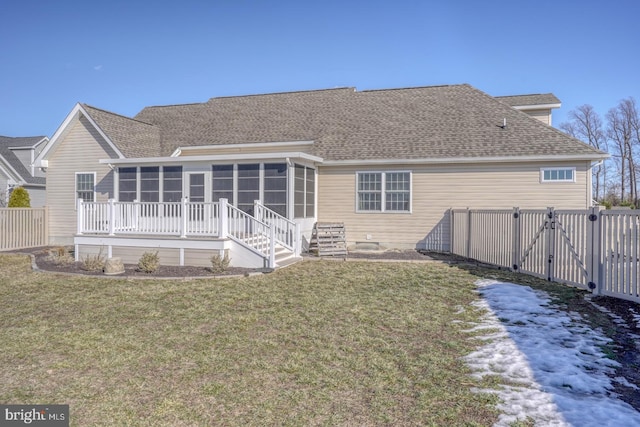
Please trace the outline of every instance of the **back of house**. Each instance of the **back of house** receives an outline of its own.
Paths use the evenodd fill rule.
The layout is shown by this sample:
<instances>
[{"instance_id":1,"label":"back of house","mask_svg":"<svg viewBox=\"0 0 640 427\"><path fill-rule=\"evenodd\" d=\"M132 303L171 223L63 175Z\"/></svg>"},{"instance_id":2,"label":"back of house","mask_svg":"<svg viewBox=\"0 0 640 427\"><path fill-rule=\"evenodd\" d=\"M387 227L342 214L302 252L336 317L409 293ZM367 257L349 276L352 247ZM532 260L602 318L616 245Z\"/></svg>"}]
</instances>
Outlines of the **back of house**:
<instances>
[{"instance_id":1,"label":"back of house","mask_svg":"<svg viewBox=\"0 0 640 427\"><path fill-rule=\"evenodd\" d=\"M47 201L50 217L50 243L70 245L82 230L77 221L78 198L90 203L166 204L153 215L162 216L172 204L180 202L211 204L223 201L248 216L263 215L262 207L294 224L307 245L315 222L344 222L348 247L449 250L449 208L546 208L585 208L591 206L591 168L607 155L551 127L551 110L560 104L552 94L494 98L466 84L458 85L361 91L350 88L215 98L204 103L147 107L132 119L83 104L77 104L35 161L47 170ZM166 258L176 263L186 262L183 254L196 252L196 248L167 248ZM137 255L131 239L123 253ZM111 234L126 235L112 227ZM183 227L181 238L190 239ZM129 235L145 233L131 229Z\"/></svg>"}]
</instances>

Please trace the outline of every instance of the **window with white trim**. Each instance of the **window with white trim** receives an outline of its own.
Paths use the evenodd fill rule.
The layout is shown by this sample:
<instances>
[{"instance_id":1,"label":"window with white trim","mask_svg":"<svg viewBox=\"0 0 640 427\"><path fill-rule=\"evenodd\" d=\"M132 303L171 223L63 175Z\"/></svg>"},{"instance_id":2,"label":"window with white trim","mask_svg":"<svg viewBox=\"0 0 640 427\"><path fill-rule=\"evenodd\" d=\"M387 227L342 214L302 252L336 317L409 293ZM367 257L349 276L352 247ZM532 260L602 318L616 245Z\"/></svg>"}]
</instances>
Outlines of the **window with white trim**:
<instances>
[{"instance_id":1,"label":"window with white trim","mask_svg":"<svg viewBox=\"0 0 640 427\"><path fill-rule=\"evenodd\" d=\"M411 173L406 171L392 171L390 172L356 172L357 182L357 202L356 212L411 212Z\"/></svg>"},{"instance_id":2,"label":"window with white trim","mask_svg":"<svg viewBox=\"0 0 640 427\"><path fill-rule=\"evenodd\" d=\"M540 172L541 182L575 182L575 168L541 168Z\"/></svg>"},{"instance_id":3,"label":"window with white trim","mask_svg":"<svg viewBox=\"0 0 640 427\"><path fill-rule=\"evenodd\" d=\"M85 202L95 202L95 182L96 172L77 172L75 176L76 200L81 199Z\"/></svg>"}]
</instances>

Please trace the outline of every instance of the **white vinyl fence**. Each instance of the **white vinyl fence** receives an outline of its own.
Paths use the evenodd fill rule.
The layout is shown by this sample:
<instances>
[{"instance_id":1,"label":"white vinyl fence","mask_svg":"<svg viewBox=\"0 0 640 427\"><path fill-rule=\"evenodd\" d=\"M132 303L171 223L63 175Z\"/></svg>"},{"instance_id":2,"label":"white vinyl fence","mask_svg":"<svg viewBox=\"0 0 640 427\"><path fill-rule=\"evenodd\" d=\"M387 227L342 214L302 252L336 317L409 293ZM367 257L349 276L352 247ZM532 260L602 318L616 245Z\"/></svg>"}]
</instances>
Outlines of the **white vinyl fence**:
<instances>
[{"instance_id":1,"label":"white vinyl fence","mask_svg":"<svg viewBox=\"0 0 640 427\"><path fill-rule=\"evenodd\" d=\"M571 285L591 290L595 293L640 302L640 290L638 283L640 272L640 210L607 211L594 208L583 210L563 210L551 208L536 210L514 209L508 210L451 209L451 252L458 255L543 278L547 280Z\"/></svg>"},{"instance_id":2,"label":"white vinyl fence","mask_svg":"<svg viewBox=\"0 0 640 427\"><path fill-rule=\"evenodd\" d=\"M47 207L40 208L0 208L0 251L22 249L47 245L48 235Z\"/></svg>"}]
</instances>

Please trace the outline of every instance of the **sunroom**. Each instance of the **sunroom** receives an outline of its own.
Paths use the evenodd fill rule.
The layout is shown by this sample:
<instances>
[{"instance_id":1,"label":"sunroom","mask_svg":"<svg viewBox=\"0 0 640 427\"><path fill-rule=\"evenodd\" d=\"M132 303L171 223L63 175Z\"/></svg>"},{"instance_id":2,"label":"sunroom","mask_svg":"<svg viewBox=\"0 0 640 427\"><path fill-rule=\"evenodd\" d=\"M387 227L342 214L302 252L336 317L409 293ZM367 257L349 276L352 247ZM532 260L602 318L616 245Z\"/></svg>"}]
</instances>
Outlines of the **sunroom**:
<instances>
[{"instance_id":1,"label":"sunroom","mask_svg":"<svg viewBox=\"0 0 640 427\"><path fill-rule=\"evenodd\" d=\"M203 147L178 149L171 157L103 159L99 163L108 164L113 174L113 198L106 202L96 202L91 193L77 187L78 205L78 228L75 241L79 254L82 249L77 245L106 245L111 257L114 247L149 247L172 248L177 250L177 265L194 264L193 250L231 250L232 264L239 266L253 265L262 260L265 267L275 267L284 258L298 256L303 248L303 236L309 236L316 219L316 186L317 178L316 165L322 162L321 158L299 151L240 152L258 146L264 150L264 144L245 144L243 145L209 147L207 154L202 154ZM248 250L254 254L242 254Z\"/></svg>"}]
</instances>

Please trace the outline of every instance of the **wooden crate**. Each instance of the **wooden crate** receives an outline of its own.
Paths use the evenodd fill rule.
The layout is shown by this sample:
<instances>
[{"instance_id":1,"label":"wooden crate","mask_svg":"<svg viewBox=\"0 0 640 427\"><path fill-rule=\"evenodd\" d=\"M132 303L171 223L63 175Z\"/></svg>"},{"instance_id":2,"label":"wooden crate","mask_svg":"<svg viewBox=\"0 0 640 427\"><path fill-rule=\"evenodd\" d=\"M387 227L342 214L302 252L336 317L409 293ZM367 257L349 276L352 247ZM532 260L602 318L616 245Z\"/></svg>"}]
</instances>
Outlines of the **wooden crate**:
<instances>
[{"instance_id":1,"label":"wooden crate","mask_svg":"<svg viewBox=\"0 0 640 427\"><path fill-rule=\"evenodd\" d=\"M315 252L319 256L332 256L347 257L346 232L344 223L316 223L314 226L310 243L310 252Z\"/></svg>"}]
</instances>

